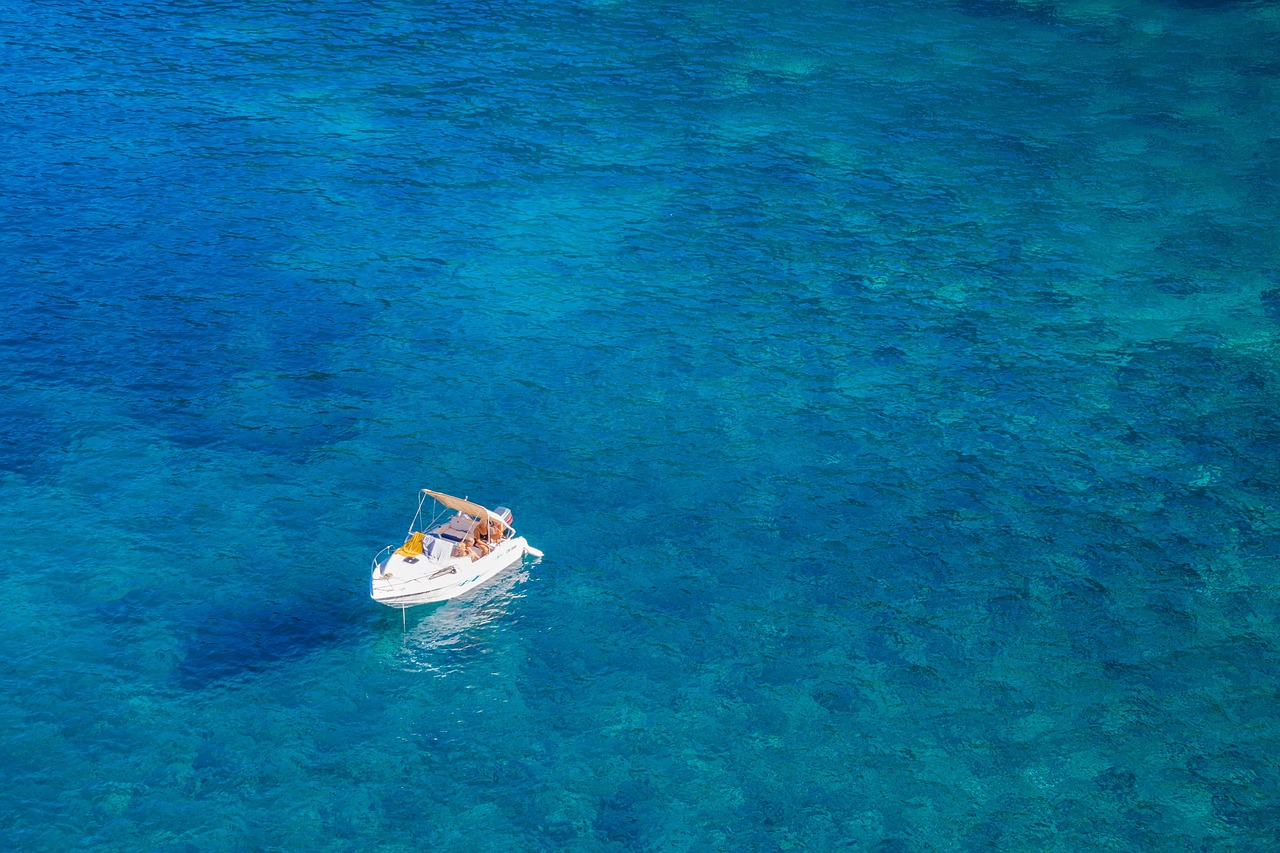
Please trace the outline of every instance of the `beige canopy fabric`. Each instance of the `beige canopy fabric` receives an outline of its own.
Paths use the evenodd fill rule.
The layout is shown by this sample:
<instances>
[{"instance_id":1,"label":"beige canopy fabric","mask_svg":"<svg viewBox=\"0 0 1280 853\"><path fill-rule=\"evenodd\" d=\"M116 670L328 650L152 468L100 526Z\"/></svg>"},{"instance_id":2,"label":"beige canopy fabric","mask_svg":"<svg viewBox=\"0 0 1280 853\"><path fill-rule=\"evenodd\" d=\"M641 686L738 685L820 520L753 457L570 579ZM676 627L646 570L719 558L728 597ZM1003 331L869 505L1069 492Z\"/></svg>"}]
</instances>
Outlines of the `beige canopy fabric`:
<instances>
[{"instance_id":1,"label":"beige canopy fabric","mask_svg":"<svg viewBox=\"0 0 1280 853\"><path fill-rule=\"evenodd\" d=\"M500 521L496 515L481 505L462 499L434 491L423 489L423 493L431 496L442 504L447 507L480 519L487 519L491 518Z\"/></svg>"}]
</instances>

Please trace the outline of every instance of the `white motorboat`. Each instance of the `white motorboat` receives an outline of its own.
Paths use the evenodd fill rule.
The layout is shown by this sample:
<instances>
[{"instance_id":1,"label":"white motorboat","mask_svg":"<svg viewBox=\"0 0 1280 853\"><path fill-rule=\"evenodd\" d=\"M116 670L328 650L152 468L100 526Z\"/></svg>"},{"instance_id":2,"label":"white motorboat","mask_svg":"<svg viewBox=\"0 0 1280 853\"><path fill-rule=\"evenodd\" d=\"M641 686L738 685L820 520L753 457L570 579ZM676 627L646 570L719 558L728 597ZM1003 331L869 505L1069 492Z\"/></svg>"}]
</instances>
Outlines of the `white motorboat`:
<instances>
[{"instance_id":1,"label":"white motorboat","mask_svg":"<svg viewBox=\"0 0 1280 853\"><path fill-rule=\"evenodd\" d=\"M420 493L418 507L403 545L387 545L373 560L370 595L377 602L398 608L447 600L484 584L504 569L522 561L525 555L542 557L542 552L530 546L525 538L515 534L511 511L503 506L491 511L471 501L424 489ZM444 507L420 528L425 500L429 496Z\"/></svg>"}]
</instances>

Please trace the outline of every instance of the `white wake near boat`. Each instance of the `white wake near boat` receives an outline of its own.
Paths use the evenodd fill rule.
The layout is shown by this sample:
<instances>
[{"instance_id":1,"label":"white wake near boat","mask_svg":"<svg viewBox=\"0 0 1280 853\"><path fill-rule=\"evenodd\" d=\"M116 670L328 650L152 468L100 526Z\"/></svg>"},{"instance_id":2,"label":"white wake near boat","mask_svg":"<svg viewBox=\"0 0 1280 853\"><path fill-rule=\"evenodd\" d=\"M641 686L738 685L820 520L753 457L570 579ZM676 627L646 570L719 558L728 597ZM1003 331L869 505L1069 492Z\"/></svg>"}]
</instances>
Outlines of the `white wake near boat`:
<instances>
[{"instance_id":1,"label":"white wake near boat","mask_svg":"<svg viewBox=\"0 0 1280 853\"><path fill-rule=\"evenodd\" d=\"M418 507L403 545L387 545L373 560L370 593L373 600L392 607L401 608L447 600L484 584L503 570L522 561L527 554L539 559L543 554L514 532L512 512L504 506L491 510L469 500L424 489L419 494ZM428 521L423 523L423 508L428 496L442 508Z\"/></svg>"}]
</instances>

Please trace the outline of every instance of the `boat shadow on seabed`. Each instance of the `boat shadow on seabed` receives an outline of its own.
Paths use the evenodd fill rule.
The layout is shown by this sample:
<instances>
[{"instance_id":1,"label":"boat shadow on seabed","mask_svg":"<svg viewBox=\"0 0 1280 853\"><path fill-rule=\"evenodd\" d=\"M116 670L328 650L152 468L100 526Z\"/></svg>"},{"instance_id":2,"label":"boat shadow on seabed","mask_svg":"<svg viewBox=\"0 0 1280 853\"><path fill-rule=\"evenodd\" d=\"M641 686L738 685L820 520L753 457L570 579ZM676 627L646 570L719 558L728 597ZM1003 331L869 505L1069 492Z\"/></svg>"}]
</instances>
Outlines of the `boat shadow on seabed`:
<instances>
[{"instance_id":1,"label":"boat shadow on seabed","mask_svg":"<svg viewBox=\"0 0 1280 853\"><path fill-rule=\"evenodd\" d=\"M242 608L231 612L216 610L189 622L182 656L174 674L175 685L188 690L197 690L264 671L286 661L309 654L320 648L343 642L348 636L358 633L360 611L349 597L336 597L310 601L306 605L288 606L277 603Z\"/></svg>"},{"instance_id":2,"label":"boat shadow on seabed","mask_svg":"<svg viewBox=\"0 0 1280 853\"><path fill-rule=\"evenodd\" d=\"M413 608L407 612L407 628L402 626L400 617L388 622L388 628L382 645L403 670L447 675L465 668L470 660L487 650L487 636L496 627L493 623L509 613L512 605L525 595L519 588L530 576L524 564L518 563L501 572L486 584L433 607ZM418 610L428 610L423 616L416 616Z\"/></svg>"}]
</instances>

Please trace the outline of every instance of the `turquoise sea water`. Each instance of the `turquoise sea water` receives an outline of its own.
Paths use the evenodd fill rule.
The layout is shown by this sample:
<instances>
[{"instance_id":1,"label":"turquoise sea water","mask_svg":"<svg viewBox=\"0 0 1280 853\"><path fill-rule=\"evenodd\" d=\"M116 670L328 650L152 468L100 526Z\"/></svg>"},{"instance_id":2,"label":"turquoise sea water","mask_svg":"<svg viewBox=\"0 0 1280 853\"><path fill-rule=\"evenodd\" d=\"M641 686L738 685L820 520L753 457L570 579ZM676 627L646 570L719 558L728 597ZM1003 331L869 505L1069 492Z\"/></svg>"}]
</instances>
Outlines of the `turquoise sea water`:
<instances>
[{"instance_id":1,"label":"turquoise sea water","mask_svg":"<svg viewBox=\"0 0 1280 853\"><path fill-rule=\"evenodd\" d=\"M1280 11L1270 3L1159 0L920 0L916 2L190 2L0 2L0 654L0 844L4 849L771 850L1274 850L1280 843L1280 588L1280 59ZM421 486L513 507L518 529L548 555L465 598L400 614L367 599L369 558L404 532Z\"/></svg>"}]
</instances>

